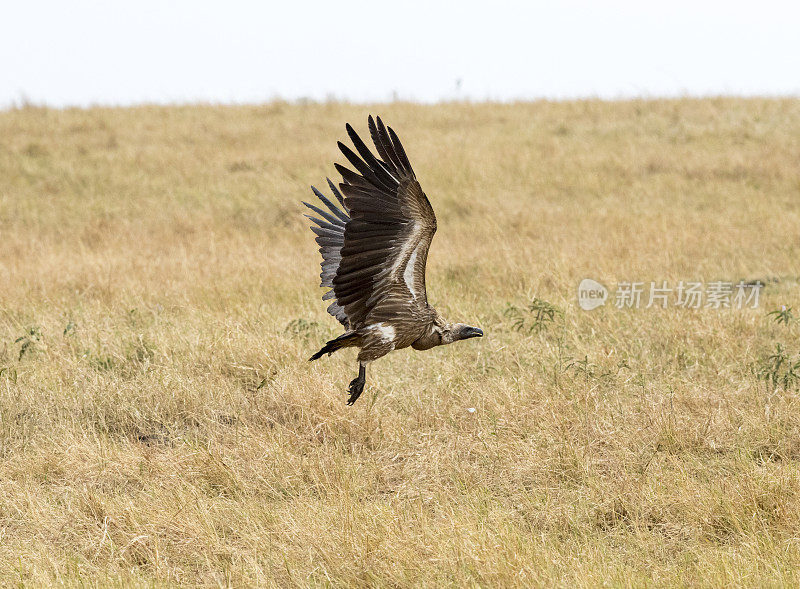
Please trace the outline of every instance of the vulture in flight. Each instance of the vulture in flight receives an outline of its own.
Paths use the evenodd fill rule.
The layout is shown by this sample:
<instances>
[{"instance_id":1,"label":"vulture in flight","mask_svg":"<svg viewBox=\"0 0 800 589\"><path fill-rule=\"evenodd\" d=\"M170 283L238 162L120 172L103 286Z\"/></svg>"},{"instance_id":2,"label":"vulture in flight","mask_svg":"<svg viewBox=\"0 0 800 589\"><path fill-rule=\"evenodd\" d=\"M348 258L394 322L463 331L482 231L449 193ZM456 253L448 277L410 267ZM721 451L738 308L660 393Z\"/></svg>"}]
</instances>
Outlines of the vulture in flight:
<instances>
[{"instance_id":1,"label":"vulture in flight","mask_svg":"<svg viewBox=\"0 0 800 589\"><path fill-rule=\"evenodd\" d=\"M334 166L343 178L338 188L328 179L328 184L338 205L312 186L312 190L321 202L322 207L303 202L318 216L305 215L316 225L311 227L322 254L321 286L330 289L321 298L332 301L326 310L344 326L345 333L325 344L310 360L314 360L345 347L358 347L359 375L350 382L348 405L353 405L364 389L367 364L394 350L409 347L420 350L484 335L481 329L460 323L449 323L427 302L425 273L428 250L437 227L434 212L416 177L397 135L378 118L369 116L368 126L377 154L373 154L348 123L345 128L358 154L339 141L338 146L355 171L338 164Z\"/></svg>"}]
</instances>

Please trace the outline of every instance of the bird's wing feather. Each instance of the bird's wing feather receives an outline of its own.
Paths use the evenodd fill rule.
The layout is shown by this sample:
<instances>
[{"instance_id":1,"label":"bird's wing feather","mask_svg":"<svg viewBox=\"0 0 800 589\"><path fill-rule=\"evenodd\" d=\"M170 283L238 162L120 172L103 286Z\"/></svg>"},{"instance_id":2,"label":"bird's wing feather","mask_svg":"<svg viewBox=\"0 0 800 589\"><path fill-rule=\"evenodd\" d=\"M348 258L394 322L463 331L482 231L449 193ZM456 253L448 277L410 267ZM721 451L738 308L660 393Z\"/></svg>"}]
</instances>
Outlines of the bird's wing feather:
<instances>
[{"instance_id":1,"label":"bird's wing feather","mask_svg":"<svg viewBox=\"0 0 800 589\"><path fill-rule=\"evenodd\" d=\"M313 227L322 255L322 286L333 288L322 297L335 299L327 310L349 329L356 329L362 325L372 310L381 302L394 313L413 312L426 306L425 269L429 246L436 230L436 219L432 208L415 176L407 156L393 129L385 127L379 116L376 121L370 116L368 122L370 134L378 155L374 155L349 124L346 128L356 151L339 142L339 148L355 170L335 164L343 180L339 186L341 194L329 180L331 189L341 205L337 206L314 188L315 194L329 211L307 204L320 217L310 217L318 226Z\"/></svg>"},{"instance_id":2,"label":"bird's wing feather","mask_svg":"<svg viewBox=\"0 0 800 589\"><path fill-rule=\"evenodd\" d=\"M336 168L342 174L343 182L339 184L350 218L345 227L341 258L333 283L336 301L344 310L352 326L360 326L378 303L387 298L399 298L394 305L400 313L405 305L410 308L428 305L425 284L425 266L429 247L436 229L436 220L433 210L418 181L397 135L378 118L369 117L369 130L380 159L371 153L349 124L346 129L358 153L339 143L340 149L356 172L337 164Z\"/></svg>"},{"instance_id":3,"label":"bird's wing feather","mask_svg":"<svg viewBox=\"0 0 800 589\"><path fill-rule=\"evenodd\" d=\"M317 235L316 239L322 257L320 278L322 287L326 287L331 289L322 296L323 300L328 300L334 298L333 281L341 260L341 250L344 243L344 235L346 223L350 220L343 197L332 182L328 179L328 185L339 202L339 207L326 197L312 185L313 192L326 207L328 212L310 203L302 202L319 216L304 215L317 225L310 228ZM343 308L335 300L328 306L327 311L339 321L345 328L349 330L350 324Z\"/></svg>"}]
</instances>

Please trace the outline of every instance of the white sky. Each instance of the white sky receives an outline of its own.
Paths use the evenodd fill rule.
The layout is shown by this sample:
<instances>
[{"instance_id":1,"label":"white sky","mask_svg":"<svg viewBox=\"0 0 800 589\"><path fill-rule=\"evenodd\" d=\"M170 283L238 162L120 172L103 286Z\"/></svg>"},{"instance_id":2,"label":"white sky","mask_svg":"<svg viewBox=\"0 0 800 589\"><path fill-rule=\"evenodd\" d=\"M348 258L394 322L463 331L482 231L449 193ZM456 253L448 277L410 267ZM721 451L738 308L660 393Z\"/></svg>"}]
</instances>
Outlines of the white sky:
<instances>
[{"instance_id":1,"label":"white sky","mask_svg":"<svg viewBox=\"0 0 800 589\"><path fill-rule=\"evenodd\" d=\"M719 2L649 1L443 2L429 1L355 2L350 0L261 2L184 0L90 1L5 1L0 12L0 108L26 100L54 106L156 102L260 102L274 98L337 98L360 102L391 100L393 96L412 100L485 99L665 96L723 94L756 95L800 95L800 1Z\"/></svg>"}]
</instances>

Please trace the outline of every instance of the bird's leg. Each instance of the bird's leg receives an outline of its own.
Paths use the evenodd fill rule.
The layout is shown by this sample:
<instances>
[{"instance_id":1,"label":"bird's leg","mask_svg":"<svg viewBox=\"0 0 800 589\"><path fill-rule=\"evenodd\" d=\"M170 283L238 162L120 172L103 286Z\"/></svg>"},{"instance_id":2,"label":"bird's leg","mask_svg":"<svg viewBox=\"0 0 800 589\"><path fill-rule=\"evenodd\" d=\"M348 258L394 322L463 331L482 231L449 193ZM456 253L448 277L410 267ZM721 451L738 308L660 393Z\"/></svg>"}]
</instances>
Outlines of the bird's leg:
<instances>
[{"instance_id":1,"label":"bird's leg","mask_svg":"<svg viewBox=\"0 0 800 589\"><path fill-rule=\"evenodd\" d=\"M359 373L357 377L350 382L348 392L351 393L346 405L353 405L363 391L365 385L366 367L365 363L360 363Z\"/></svg>"}]
</instances>

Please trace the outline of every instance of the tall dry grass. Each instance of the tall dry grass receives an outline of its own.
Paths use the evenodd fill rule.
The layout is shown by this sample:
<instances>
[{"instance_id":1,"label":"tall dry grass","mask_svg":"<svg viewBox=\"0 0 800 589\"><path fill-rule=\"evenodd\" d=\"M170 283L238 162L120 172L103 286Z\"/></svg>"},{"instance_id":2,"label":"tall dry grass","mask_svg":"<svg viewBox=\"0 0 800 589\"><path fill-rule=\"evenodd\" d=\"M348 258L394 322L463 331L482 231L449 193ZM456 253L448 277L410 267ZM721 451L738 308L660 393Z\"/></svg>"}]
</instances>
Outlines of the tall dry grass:
<instances>
[{"instance_id":1,"label":"tall dry grass","mask_svg":"<svg viewBox=\"0 0 800 589\"><path fill-rule=\"evenodd\" d=\"M0 548L0 584L81 585L590 586L693 585L796 586L800 581L800 401L788 367L800 354L800 326L766 314L784 304L800 312L800 100L703 100L357 107L343 104L64 110L29 108L0 112ZM345 120L363 131L368 112L379 113L398 130L440 221L428 267L429 298L448 318L482 326L487 337L421 353L399 351L372 365L365 394L353 408L344 406L346 385L358 369L351 350L310 365L305 359L339 330L319 299L317 251L298 202L332 170ZM577 309L575 289L588 276L611 286L623 280L762 280L765 284L758 310ZM526 307L535 297L554 306L553 320L537 323ZM781 343L784 363L768 360ZM786 382L766 382L770 370Z\"/></svg>"}]
</instances>

